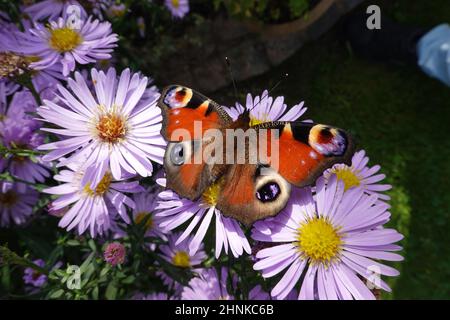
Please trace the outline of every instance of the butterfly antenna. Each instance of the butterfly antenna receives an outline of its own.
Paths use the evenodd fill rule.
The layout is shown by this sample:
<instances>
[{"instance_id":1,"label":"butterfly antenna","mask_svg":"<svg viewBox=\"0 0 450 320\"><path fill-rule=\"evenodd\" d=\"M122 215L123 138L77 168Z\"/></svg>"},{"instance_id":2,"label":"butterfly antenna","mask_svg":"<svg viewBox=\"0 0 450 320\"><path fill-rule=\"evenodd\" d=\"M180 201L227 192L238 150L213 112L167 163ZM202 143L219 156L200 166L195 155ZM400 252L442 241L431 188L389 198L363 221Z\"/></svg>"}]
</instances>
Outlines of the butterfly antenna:
<instances>
[{"instance_id":1,"label":"butterfly antenna","mask_svg":"<svg viewBox=\"0 0 450 320\"><path fill-rule=\"evenodd\" d=\"M266 95L262 96L258 103L255 104L249 111L253 110L253 109L261 103L263 99L269 96L271 92L277 88L289 75L287 72L279 81L268 90Z\"/></svg>"},{"instance_id":2,"label":"butterfly antenna","mask_svg":"<svg viewBox=\"0 0 450 320\"><path fill-rule=\"evenodd\" d=\"M225 59L228 71L229 71L230 77L231 78L234 90L234 92L236 103L238 100L238 92L234 76L231 65L230 60L226 56Z\"/></svg>"}]
</instances>

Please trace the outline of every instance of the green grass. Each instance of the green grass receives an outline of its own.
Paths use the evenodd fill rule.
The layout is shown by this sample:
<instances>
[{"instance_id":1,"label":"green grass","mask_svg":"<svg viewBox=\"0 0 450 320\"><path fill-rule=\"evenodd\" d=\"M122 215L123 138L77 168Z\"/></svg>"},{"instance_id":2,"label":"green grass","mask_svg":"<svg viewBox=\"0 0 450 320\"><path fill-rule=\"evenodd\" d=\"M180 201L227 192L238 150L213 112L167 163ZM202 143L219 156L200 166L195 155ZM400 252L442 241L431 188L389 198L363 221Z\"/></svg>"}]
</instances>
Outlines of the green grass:
<instances>
[{"instance_id":1,"label":"green grass","mask_svg":"<svg viewBox=\"0 0 450 320\"><path fill-rule=\"evenodd\" d=\"M359 148L364 148L370 157L370 164L380 164L388 182L395 187L390 191L392 220L389 224L406 235L402 243L405 260L397 265L401 272L401 276L389 280L394 292L383 297L387 299L450 299L450 138L450 88L428 77L412 66L377 63L353 56L343 42L337 40L335 32L331 31L319 40L307 46L287 61L267 74L239 85L241 92L261 93L262 89L270 87L280 79L285 72L289 72L289 77L272 94L284 95L289 106L303 100L309 108L306 116L319 122L332 124L350 130L356 138ZM391 1L387 11L382 9L382 14L388 14L403 22L427 26L442 22L450 22L450 4L449 0L417 1L413 4L409 0ZM231 87L212 95L225 105L234 100Z\"/></svg>"}]
</instances>

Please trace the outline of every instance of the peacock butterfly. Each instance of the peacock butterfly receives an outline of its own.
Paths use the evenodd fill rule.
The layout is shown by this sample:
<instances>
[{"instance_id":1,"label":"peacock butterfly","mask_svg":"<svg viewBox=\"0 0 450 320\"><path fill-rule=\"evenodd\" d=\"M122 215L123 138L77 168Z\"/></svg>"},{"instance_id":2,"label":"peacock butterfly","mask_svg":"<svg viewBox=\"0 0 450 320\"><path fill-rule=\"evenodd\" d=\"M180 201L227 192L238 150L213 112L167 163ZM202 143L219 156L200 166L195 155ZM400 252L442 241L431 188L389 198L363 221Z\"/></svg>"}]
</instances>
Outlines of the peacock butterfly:
<instances>
[{"instance_id":1,"label":"peacock butterfly","mask_svg":"<svg viewBox=\"0 0 450 320\"><path fill-rule=\"evenodd\" d=\"M168 143L164 158L164 165L167 181L165 185L183 197L193 200L199 199L208 188L217 187L216 207L226 216L232 217L248 226L260 219L276 215L284 208L289 198L291 186L302 187L311 185L322 172L336 163L349 163L354 150L352 138L343 130L327 125L295 121L291 122L277 121L251 125L249 111L244 111L234 122L223 107L199 93L187 87L172 84L164 89L158 104L162 111L163 120L161 133ZM245 139L241 145L236 145L236 137L229 138L229 131L240 131L246 134L253 132L257 140ZM207 157L204 151L220 140L223 147L218 153L216 148L210 148ZM268 151L266 156L253 157L255 152L263 149ZM275 157L270 157L272 150L271 145L276 143L278 149ZM239 151L243 158L236 158Z\"/></svg>"}]
</instances>

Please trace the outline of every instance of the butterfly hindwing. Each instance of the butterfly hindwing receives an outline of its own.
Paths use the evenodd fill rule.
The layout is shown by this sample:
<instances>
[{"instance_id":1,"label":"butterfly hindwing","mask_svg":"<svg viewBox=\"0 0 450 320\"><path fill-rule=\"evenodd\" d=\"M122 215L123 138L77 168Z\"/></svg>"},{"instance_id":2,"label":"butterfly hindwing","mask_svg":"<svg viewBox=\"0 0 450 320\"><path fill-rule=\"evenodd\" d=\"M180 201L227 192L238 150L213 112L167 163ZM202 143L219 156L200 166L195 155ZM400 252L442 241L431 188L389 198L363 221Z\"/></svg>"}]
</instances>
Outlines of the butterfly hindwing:
<instances>
[{"instance_id":1,"label":"butterfly hindwing","mask_svg":"<svg viewBox=\"0 0 450 320\"><path fill-rule=\"evenodd\" d=\"M194 200L200 197L205 189L221 176L225 169L225 165L218 165L203 161L202 156L202 151L212 142L206 138L202 140L189 140L177 142L169 142L164 157L164 165L167 181L166 186L176 192L181 196L189 199Z\"/></svg>"},{"instance_id":2,"label":"butterfly hindwing","mask_svg":"<svg viewBox=\"0 0 450 320\"><path fill-rule=\"evenodd\" d=\"M216 206L224 215L235 219L246 225L250 225L255 221L275 215L284 208L289 198L291 186L288 181L275 171L269 167L255 164L235 164L230 167L222 180L221 191Z\"/></svg>"},{"instance_id":3,"label":"butterfly hindwing","mask_svg":"<svg viewBox=\"0 0 450 320\"><path fill-rule=\"evenodd\" d=\"M354 151L354 145L351 136L343 130L338 128L327 125L303 122L269 122L253 127L257 130L268 129L267 142L267 150L271 151L271 139L270 135L276 133L278 146L278 157L275 168L284 178L292 184L298 187L303 187L313 184L318 177L327 169L337 163L349 163ZM269 164L273 167L274 159L271 159Z\"/></svg>"}]
</instances>

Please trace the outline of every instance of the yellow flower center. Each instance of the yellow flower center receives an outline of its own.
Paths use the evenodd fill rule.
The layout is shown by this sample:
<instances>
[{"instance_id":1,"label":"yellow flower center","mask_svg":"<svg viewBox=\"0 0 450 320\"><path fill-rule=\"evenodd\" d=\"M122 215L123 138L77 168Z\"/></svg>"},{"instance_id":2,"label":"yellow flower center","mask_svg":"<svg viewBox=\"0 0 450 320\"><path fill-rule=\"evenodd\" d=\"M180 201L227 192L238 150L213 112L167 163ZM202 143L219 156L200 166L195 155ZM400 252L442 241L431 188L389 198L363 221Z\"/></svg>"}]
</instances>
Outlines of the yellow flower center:
<instances>
[{"instance_id":1,"label":"yellow flower center","mask_svg":"<svg viewBox=\"0 0 450 320\"><path fill-rule=\"evenodd\" d=\"M311 260L311 263L322 263L327 264L338 255L342 242L341 237L338 232L329 221L324 218L315 218L304 223L298 228L298 240L297 244L301 253Z\"/></svg>"},{"instance_id":2,"label":"yellow flower center","mask_svg":"<svg viewBox=\"0 0 450 320\"><path fill-rule=\"evenodd\" d=\"M223 181L223 179L220 179L210 186L203 192L202 197L204 203L211 207L216 205Z\"/></svg>"},{"instance_id":3,"label":"yellow flower center","mask_svg":"<svg viewBox=\"0 0 450 320\"><path fill-rule=\"evenodd\" d=\"M102 116L101 116L97 123L96 127L98 136L102 141L110 143L115 143L119 141L125 137L127 130L125 118L120 115L113 113L108 113Z\"/></svg>"},{"instance_id":4,"label":"yellow flower center","mask_svg":"<svg viewBox=\"0 0 450 320\"><path fill-rule=\"evenodd\" d=\"M49 41L50 47L61 53L67 52L72 50L82 43L83 40L81 35L76 31L68 27L50 30L51 35Z\"/></svg>"},{"instance_id":5,"label":"yellow flower center","mask_svg":"<svg viewBox=\"0 0 450 320\"><path fill-rule=\"evenodd\" d=\"M0 204L1 202L4 206L9 208L13 206L17 203L19 199L17 195L14 191L10 190L8 191L0 194Z\"/></svg>"},{"instance_id":6,"label":"yellow flower center","mask_svg":"<svg viewBox=\"0 0 450 320\"><path fill-rule=\"evenodd\" d=\"M84 192L88 194L90 196L101 196L106 192L108 191L112 180L112 176L110 172L106 172L102 179L95 189L95 191L92 190L88 183L84 188Z\"/></svg>"},{"instance_id":7,"label":"yellow flower center","mask_svg":"<svg viewBox=\"0 0 450 320\"><path fill-rule=\"evenodd\" d=\"M139 225L140 223L141 225L145 218L146 220L145 224L145 228L146 230L150 230L152 229L154 224L151 216L150 215L149 217L150 213L144 212L139 212L135 217L135 223ZM148 218L146 217L149 216Z\"/></svg>"},{"instance_id":8,"label":"yellow flower center","mask_svg":"<svg viewBox=\"0 0 450 320\"><path fill-rule=\"evenodd\" d=\"M188 254L184 251L178 251L174 256L172 259L173 266L174 265L178 267L186 268L190 267L190 258Z\"/></svg>"},{"instance_id":9,"label":"yellow flower center","mask_svg":"<svg viewBox=\"0 0 450 320\"><path fill-rule=\"evenodd\" d=\"M178 8L179 6L179 0L172 0L172 3L173 7Z\"/></svg>"},{"instance_id":10,"label":"yellow flower center","mask_svg":"<svg viewBox=\"0 0 450 320\"><path fill-rule=\"evenodd\" d=\"M269 122L270 120L268 114L258 114L258 117L252 116L250 116L250 124L249 122L250 127L258 125L262 123Z\"/></svg>"},{"instance_id":11,"label":"yellow flower center","mask_svg":"<svg viewBox=\"0 0 450 320\"><path fill-rule=\"evenodd\" d=\"M343 181L345 191L353 187L361 185L360 184L360 178L352 171L350 167L346 167L342 168L336 168L331 171L336 174L337 178L342 181Z\"/></svg>"}]
</instances>

